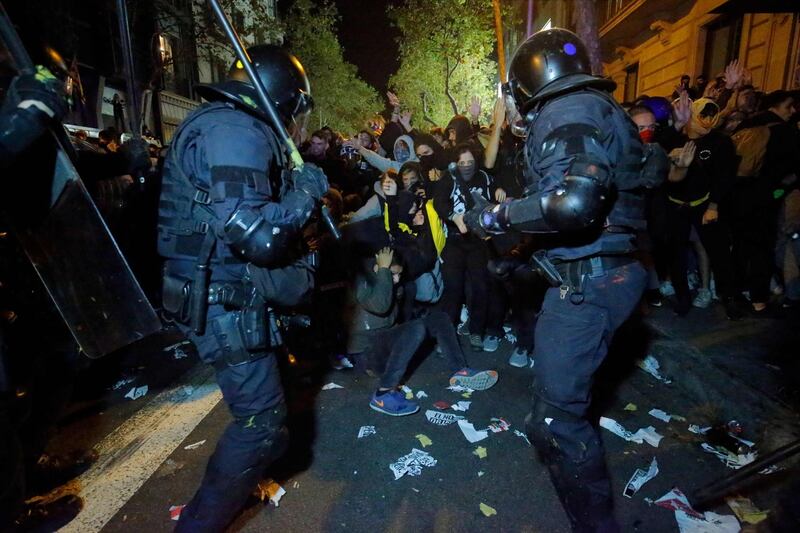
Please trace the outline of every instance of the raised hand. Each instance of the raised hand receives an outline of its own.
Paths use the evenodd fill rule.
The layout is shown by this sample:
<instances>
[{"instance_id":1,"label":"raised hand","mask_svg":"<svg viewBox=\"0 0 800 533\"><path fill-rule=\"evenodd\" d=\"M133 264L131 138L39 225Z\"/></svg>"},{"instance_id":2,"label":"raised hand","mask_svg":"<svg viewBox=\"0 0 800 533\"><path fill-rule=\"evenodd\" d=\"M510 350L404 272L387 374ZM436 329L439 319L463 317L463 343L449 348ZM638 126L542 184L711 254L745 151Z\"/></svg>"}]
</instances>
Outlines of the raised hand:
<instances>
[{"instance_id":1,"label":"raised hand","mask_svg":"<svg viewBox=\"0 0 800 533\"><path fill-rule=\"evenodd\" d=\"M384 247L375 255L376 261L378 268L389 268L391 265L393 257L393 250L388 247Z\"/></svg>"},{"instance_id":2,"label":"raised hand","mask_svg":"<svg viewBox=\"0 0 800 533\"><path fill-rule=\"evenodd\" d=\"M684 146L675 163L679 168L688 168L694 160L696 150L696 146L694 141L689 140Z\"/></svg>"},{"instance_id":3,"label":"raised hand","mask_svg":"<svg viewBox=\"0 0 800 533\"><path fill-rule=\"evenodd\" d=\"M391 107L396 108L400 106L400 101L396 94L390 91L387 91L386 95L388 99L389 103Z\"/></svg>"},{"instance_id":4,"label":"raised hand","mask_svg":"<svg viewBox=\"0 0 800 533\"><path fill-rule=\"evenodd\" d=\"M687 124L691 116L691 106L689 97L687 91L682 91L676 102L673 103L673 110L675 119L674 122L674 128L679 131Z\"/></svg>"},{"instance_id":5,"label":"raised hand","mask_svg":"<svg viewBox=\"0 0 800 533\"><path fill-rule=\"evenodd\" d=\"M480 115L482 109L481 105L480 100L477 96L472 96L468 109L468 111L473 121L477 121Z\"/></svg>"},{"instance_id":6,"label":"raised hand","mask_svg":"<svg viewBox=\"0 0 800 533\"><path fill-rule=\"evenodd\" d=\"M406 131L411 131L412 128L411 123L412 113L409 109L400 114L399 121Z\"/></svg>"}]
</instances>

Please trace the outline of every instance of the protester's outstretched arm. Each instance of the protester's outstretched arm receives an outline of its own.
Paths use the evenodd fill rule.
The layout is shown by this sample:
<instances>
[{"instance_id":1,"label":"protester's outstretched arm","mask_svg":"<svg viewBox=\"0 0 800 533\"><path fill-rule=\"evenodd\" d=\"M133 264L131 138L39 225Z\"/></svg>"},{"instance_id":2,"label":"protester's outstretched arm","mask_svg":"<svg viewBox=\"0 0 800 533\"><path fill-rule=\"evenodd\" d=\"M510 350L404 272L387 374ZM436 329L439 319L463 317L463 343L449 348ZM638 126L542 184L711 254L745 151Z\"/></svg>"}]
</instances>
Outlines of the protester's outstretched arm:
<instances>
[{"instance_id":1,"label":"protester's outstretched arm","mask_svg":"<svg viewBox=\"0 0 800 533\"><path fill-rule=\"evenodd\" d=\"M505 103L503 98L498 98L495 104L493 112L493 129L488 143L485 149L484 158L484 167L488 169L494 168L499 150L500 138L502 133L505 116Z\"/></svg>"}]
</instances>

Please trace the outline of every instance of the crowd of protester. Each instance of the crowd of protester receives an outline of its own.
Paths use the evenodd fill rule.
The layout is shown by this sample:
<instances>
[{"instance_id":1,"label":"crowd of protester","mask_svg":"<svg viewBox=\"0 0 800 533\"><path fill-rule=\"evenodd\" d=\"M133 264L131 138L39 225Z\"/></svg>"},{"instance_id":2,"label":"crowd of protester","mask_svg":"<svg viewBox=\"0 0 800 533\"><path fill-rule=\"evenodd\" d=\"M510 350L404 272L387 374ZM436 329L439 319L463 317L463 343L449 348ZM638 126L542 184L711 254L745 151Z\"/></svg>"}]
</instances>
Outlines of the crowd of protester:
<instances>
[{"instance_id":1,"label":"crowd of protester","mask_svg":"<svg viewBox=\"0 0 800 533\"><path fill-rule=\"evenodd\" d=\"M498 372L471 368L455 334L467 335L472 352L495 352L504 336L514 342L508 364L517 368L531 365L535 319L547 285L526 267L531 253L547 246L546 236L511 234L483 240L469 231L462 217L474 204L474 193L496 204L523 195L529 184L523 172L522 138L517 135L520 116L508 116L501 98L487 114L475 98L443 128L421 129L396 96L387 92L389 106L384 115L376 115L360 132L337 132L326 126L307 135L300 146L305 160L322 167L332 186L324 200L345 237L337 242L317 223L306 229L306 246L321 256L314 305L309 308L316 346L329 356L334 368L358 367L379 379L370 406L389 415L413 414L419 407L397 390L411 360L423 345L433 347L451 366L450 383L483 390L496 382ZM643 261L651 274L645 303L659 308L669 302L679 317L719 302L731 321L751 317L777 318L800 304L800 194L797 177L800 167L799 94L780 90L764 94L752 85L750 73L735 61L710 83L698 75L693 86L685 75L669 97L644 95L623 105L637 126L643 142L661 144L673 162L661 186L649 191L647 231L639 235ZM76 139L90 187L125 249L140 241L115 216L123 203L141 197L130 177L113 169L121 140L112 129L102 131L96 144ZM157 272L147 266L156 263L144 251L133 251L134 271L153 282L152 294L157 293ZM151 188L158 189L159 145L152 144Z\"/></svg>"}]
</instances>

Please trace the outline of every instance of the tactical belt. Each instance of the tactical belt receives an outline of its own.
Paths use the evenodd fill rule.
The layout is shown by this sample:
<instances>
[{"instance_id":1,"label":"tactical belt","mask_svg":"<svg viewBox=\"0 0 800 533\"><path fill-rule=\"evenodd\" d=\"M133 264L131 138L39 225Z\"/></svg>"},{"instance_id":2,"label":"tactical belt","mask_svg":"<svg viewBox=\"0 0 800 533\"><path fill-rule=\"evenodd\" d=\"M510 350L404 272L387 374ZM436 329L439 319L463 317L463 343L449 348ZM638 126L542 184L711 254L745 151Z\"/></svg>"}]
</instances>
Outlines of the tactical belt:
<instances>
[{"instance_id":1,"label":"tactical belt","mask_svg":"<svg viewBox=\"0 0 800 533\"><path fill-rule=\"evenodd\" d=\"M610 270L633 263L638 260L630 255L600 255L569 261L556 260L552 263L542 252L537 252L534 256L534 261L537 265L537 269L553 287L559 287L561 300L570 294L570 301L574 304L581 304L584 300L583 290L585 278L597 278L602 276Z\"/></svg>"},{"instance_id":2,"label":"tactical belt","mask_svg":"<svg viewBox=\"0 0 800 533\"><path fill-rule=\"evenodd\" d=\"M701 198L696 200L690 201L686 201L675 198L671 196L668 196L668 199L675 204L683 206L696 207L700 205L709 200L710 196L710 192Z\"/></svg>"}]
</instances>

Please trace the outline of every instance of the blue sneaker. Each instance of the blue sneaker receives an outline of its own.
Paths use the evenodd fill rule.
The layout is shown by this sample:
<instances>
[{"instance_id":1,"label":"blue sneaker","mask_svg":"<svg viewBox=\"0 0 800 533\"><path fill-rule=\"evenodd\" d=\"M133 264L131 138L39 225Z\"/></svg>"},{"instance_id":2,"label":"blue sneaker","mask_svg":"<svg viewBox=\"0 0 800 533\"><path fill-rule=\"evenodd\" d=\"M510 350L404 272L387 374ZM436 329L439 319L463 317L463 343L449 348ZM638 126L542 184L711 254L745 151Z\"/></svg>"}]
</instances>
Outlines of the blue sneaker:
<instances>
[{"instance_id":1,"label":"blue sneaker","mask_svg":"<svg viewBox=\"0 0 800 533\"><path fill-rule=\"evenodd\" d=\"M373 395L369 404L371 409L390 416L404 416L416 413L419 409L418 404L412 401L406 399L404 394L401 391L395 390L379 394L377 390Z\"/></svg>"},{"instance_id":2,"label":"blue sneaker","mask_svg":"<svg viewBox=\"0 0 800 533\"><path fill-rule=\"evenodd\" d=\"M449 381L451 386L458 385L475 390L485 390L490 388L498 381L498 373L493 370L488 370L480 371L466 367L453 374Z\"/></svg>"}]
</instances>

